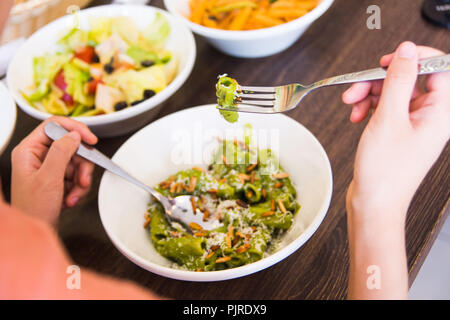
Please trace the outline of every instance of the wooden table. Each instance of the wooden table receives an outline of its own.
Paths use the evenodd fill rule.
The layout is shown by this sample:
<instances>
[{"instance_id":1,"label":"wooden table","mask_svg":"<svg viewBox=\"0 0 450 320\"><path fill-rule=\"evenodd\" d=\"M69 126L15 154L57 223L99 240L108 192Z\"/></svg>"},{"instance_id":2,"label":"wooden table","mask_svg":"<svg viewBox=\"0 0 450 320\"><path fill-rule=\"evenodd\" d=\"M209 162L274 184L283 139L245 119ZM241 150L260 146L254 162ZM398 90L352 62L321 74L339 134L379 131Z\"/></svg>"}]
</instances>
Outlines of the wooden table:
<instances>
[{"instance_id":1,"label":"wooden table","mask_svg":"<svg viewBox=\"0 0 450 320\"><path fill-rule=\"evenodd\" d=\"M353 125L349 121L350 108L341 102L340 96L345 88L341 86L323 89L313 93L304 100L301 107L287 114L312 131L324 147L331 161L334 178L334 187L331 205L324 221L309 241L296 252L278 264L261 272L238 279L215 283L195 283L172 280L155 275L138 267L124 257L110 242L100 222L97 205L97 189L103 171L96 169L93 188L83 206L62 213L58 232L75 263L109 275L132 280L162 295L173 298L196 299L342 299L346 297L348 272L349 268L348 257L345 200L346 189L352 177L352 166L358 141L365 124ZM402 0L392 1L370 0L336 0L332 7L306 32L294 46L279 54L271 57L251 60L233 58L221 54L196 36L198 56L191 76L181 90L164 103L158 118L185 108L215 102L214 84L218 74L229 73L245 84L271 85L295 82L309 83L326 77L377 66L379 57L394 50L401 41L408 40L450 51L450 31L435 27L424 21L420 14L421 0ZM411 204L407 221L406 239L408 263L411 285L449 212L447 204L450 194L450 150L448 144L439 160L424 181ZM39 123L19 110L16 130L8 148L0 159L0 168L5 193L9 197L10 161L10 151ZM366 27L367 7L375 3L381 7L381 30L370 30ZM130 135L122 137L102 140L97 147L110 157ZM153 0L152 4L162 8L162 0ZM95 0L94 4L103 3Z\"/></svg>"}]
</instances>

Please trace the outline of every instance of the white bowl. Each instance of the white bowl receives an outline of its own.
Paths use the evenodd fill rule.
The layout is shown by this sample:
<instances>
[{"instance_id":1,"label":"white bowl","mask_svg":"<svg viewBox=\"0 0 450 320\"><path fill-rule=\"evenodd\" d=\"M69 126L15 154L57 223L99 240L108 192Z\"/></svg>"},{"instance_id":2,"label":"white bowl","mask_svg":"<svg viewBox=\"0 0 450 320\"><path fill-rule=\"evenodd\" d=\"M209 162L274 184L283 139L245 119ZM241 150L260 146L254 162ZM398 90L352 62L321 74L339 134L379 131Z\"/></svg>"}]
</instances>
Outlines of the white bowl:
<instances>
[{"instance_id":1,"label":"white bowl","mask_svg":"<svg viewBox=\"0 0 450 320\"><path fill-rule=\"evenodd\" d=\"M135 130L149 122L158 112L158 106L176 92L183 84L191 73L195 61L196 53L195 40L190 30L177 18L163 10L148 6L130 5L107 5L81 10L78 14L81 28L88 29L90 16L107 16L111 17L123 15L130 16L139 28L143 28L149 25L158 11L166 16L170 24L171 32L167 42L166 47L177 55L179 62L178 74L174 80L163 90L151 98L131 108L109 114L90 117L75 117L75 119L88 125L94 133L101 137L118 136ZM29 38L20 48L9 65L7 76L8 85L14 98L21 109L32 117L43 120L51 116L50 114L33 108L22 96L21 91L33 84L33 72L32 65L33 57L58 50L57 41L68 30L73 26L73 17L69 15L60 18L40 29Z\"/></svg>"},{"instance_id":2,"label":"white bowl","mask_svg":"<svg viewBox=\"0 0 450 320\"><path fill-rule=\"evenodd\" d=\"M284 50L291 46L306 30L313 22L317 19L330 7L334 0L321 0L319 4L311 11L302 17L281 25L269 28L247 31L236 31L220 30L203 26L192 22L186 18L190 16L189 0L164 0L164 4L168 11L177 16L181 17L188 26L197 34L205 38L208 42L219 50L229 55L237 57L252 58L263 57L275 54Z\"/></svg>"},{"instance_id":3,"label":"white bowl","mask_svg":"<svg viewBox=\"0 0 450 320\"><path fill-rule=\"evenodd\" d=\"M0 102L1 100L0 109L0 156L4 150L9 142L15 127L16 119L16 106L5 85L0 81Z\"/></svg>"},{"instance_id":4,"label":"white bowl","mask_svg":"<svg viewBox=\"0 0 450 320\"><path fill-rule=\"evenodd\" d=\"M228 270L207 272L195 272L174 268L173 263L157 253L153 246L149 231L143 228L144 216L150 197L146 192L109 172L105 172L100 183L98 202L101 221L109 237L118 250L134 263L151 272L174 279L193 281L216 281L230 279L250 274L271 266L294 252L310 238L324 218L330 203L332 191L332 176L330 163L324 150L315 137L304 126L284 115L241 114L238 124L230 124L221 118L214 104L188 109L169 115L152 123L139 131L129 138L114 155L113 160L131 174L150 186L155 185L178 171L196 166L206 168L213 151L210 146L217 144L217 136L240 137L244 123L251 123L260 148L270 146L275 152L277 145L281 164L290 175L298 193L297 199L302 206L292 226L282 239L277 251L254 263ZM273 143L263 143L264 138L268 141ZM179 156L184 155L184 159Z\"/></svg>"}]
</instances>

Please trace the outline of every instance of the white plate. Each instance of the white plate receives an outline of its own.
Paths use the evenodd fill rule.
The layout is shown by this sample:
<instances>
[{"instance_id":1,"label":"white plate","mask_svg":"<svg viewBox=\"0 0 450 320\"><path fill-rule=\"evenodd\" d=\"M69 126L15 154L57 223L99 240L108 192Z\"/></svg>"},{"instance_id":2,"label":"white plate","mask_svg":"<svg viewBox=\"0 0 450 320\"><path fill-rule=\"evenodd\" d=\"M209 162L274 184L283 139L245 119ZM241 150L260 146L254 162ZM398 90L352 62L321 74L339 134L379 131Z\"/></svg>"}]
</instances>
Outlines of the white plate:
<instances>
[{"instance_id":1,"label":"white plate","mask_svg":"<svg viewBox=\"0 0 450 320\"><path fill-rule=\"evenodd\" d=\"M116 247L129 259L143 268L160 275L174 279L194 281L216 281L230 279L250 274L271 266L294 252L310 238L322 221L328 209L332 192L332 176L330 163L324 150L315 137L304 126L284 115L241 114L238 124L230 124L221 118L214 104L188 109L169 115L147 126L136 133L124 143L114 156L113 160L134 176L151 186L155 185L180 170L196 166L206 167L213 152L212 146L217 144L217 136L232 138L241 136L244 123L251 123L259 147L270 147L279 154L280 163L289 174L298 192L297 199L302 206L292 226L284 236L278 250L272 254L254 263L229 270L206 272L195 272L173 268L171 262L157 253L152 244L149 232L143 228L144 216L150 196L144 191L109 172L105 172L101 181L98 198L101 221L108 235Z\"/></svg>"},{"instance_id":2,"label":"white plate","mask_svg":"<svg viewBox=\"0 0 450 320\"><path fill-rule=\"evenodd\" d=\"M5 85L0 81L0 140L0 156L4 150L9 142L15 127L16 119L16 106Z\"/></svg>"},{"instance_id":3,"label":"white plate","mask_svg":"<svg viewBox=\"0 0 450 320\"><path fill-rule=\"evenodd\" d=\"M167 12L150 6L134 5L105 5L82 10L77 13L80 27L85 30L89 29L89 22L92 17L107 17L126 16L131 17L137 26L142 29L148 26L154 18L157 12L161 13L168 19L171 31L165 47L174 53L179 61L178 73L174 80L163 90L151 98L133 107L109 114L90 117L76 117L75 119L86 124L100 137L106 137L122 135L137 129L148 123L158 112L158 107L181 87L191 73L196 58L196 48L194 38L191 31L187 28L179 18L173 16ZM7 82L12 95L22 110L31 116L40 120L44 120L52 115L33 108L24 98L20 92L33 84L33 70L32 66L33 58L48 52L55 52L58 48L57 41L73 27L74 19L72 15L67 15L54 21L35 32L19 49L9 65L7 76Z\"/></svg>"}]
</instances>

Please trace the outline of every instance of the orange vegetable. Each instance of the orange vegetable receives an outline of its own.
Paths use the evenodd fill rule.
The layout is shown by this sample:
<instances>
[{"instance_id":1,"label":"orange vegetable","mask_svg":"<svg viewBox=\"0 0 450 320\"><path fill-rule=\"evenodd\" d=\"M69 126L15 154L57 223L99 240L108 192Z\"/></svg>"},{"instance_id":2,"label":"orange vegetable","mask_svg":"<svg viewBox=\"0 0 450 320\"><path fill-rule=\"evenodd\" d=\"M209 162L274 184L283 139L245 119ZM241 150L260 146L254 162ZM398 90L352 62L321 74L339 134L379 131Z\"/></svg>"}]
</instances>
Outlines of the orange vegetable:
<instances>
[{"instance_id":1,"label":"orange vegetable","mask_svg":"<svg viewBox=\"0 0 450 320\"><path fill-rule=\"evenodd\" d=\"M193 22L211 28L215 28L238 31L258 29L276 26L296 19L306 14L317 6L319 0L191 0L190 5L191 12L189 19Z\"/></svg>"}]
</instances>

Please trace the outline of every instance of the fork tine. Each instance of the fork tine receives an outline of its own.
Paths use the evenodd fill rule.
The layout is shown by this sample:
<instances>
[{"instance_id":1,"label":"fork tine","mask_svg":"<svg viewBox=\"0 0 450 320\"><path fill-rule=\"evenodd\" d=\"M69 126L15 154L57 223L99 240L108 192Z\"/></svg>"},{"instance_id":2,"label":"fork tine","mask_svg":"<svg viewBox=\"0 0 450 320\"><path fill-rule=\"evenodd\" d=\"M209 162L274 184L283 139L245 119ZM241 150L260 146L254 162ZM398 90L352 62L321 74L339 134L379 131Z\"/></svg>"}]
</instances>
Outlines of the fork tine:
<instances>
[{"instance_id":1,"label":"fork tine","mask_svg":"<svg viewBox=\"0 0 450 320\"><path fill-rule=\"evenodd\" d=\"M269 99L273 100L275 99L275 95L273 94L259 94L247 93L249 94L241 93L243 94L238 94L238 97L242 98L246 98L263 99Z\"/></svg>"},{"instance_id":2,"label":"fork tine","mask_svg":"<svg viewBox=\"0 0 450 320\"><path fill-rule=\"evenodd\" d=\"M233 109L219 108L217 109L224 110L237 112L254 113L264 113L268 114L275 113L274 109L270 107L255 106L242 104L239 104L238 109L239 110Z\"/></svg>"},{"instance_id":3,"label":"fork tine","mask_svg":"<svg viewBox=\"0 0 450 320\"><path fill-rule=\"evenodd\" d=\"M255 87L249 86L240 86L240 88L242 91L259 92L268 92L275 93L276 89L275 87L267 87L253 86Z\"/></svg>"},{"instance_id":4,"label":"fork tine","mask_svg":"<svg viewBox=\"0 0 450 320\"><path fill-rule=\"evenodd\" d=\"M275 113L275 112L272 107L253 106L251 105L240 104L239 106L239 110L240 112L253 113L270 113L268 114Z\"/></svg>"},{"instance_id":5,"label":"fork tine","mask_svg":"<svg viewBox=\"0 0 450 320\"><path fill-rule=\"evenodd\" d=\"M274 105L274 101L272 100L241 100L240 99L239 104L243 104L259 106L268 106L273 107Z\"/></svg>"}]
</instances>

